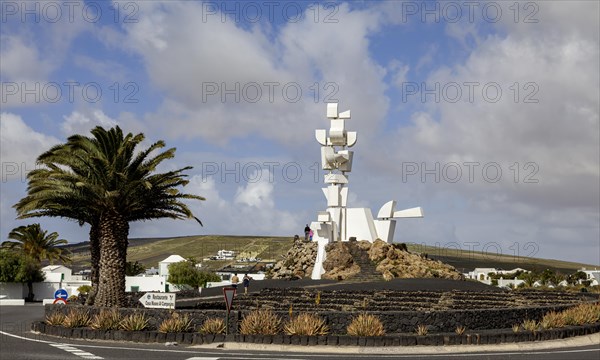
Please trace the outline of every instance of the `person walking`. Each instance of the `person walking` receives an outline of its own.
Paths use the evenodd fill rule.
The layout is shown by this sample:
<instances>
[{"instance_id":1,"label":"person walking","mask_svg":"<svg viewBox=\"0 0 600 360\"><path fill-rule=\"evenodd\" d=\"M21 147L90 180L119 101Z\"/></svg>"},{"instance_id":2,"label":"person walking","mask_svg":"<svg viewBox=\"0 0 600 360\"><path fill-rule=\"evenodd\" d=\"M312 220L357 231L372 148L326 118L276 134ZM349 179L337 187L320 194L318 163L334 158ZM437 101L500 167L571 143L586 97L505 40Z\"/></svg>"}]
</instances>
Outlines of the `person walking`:
<instances>
[{"instance_id":1,"label":"person walking","mask_svg":"<svg viewBox=\"0 0 600 360\"><path fill-rule=\"evenodd\" d=\"M237 274L238 273L234 273L234 275L231 279L231 285L232 287L237 289L238 284L239 282L239 278Z\"/></svg>"},{"instance_id":2,"label":"person walking","mask_svg":"<svg viewBox=\"0 0 600 360\"><path fill-rule=\"evenodd\" d=\"M248 294L248 290L250 282L252 279L253 278L248 275L249 274L245 274L242 281L243 282L244 292L246 295Z\"/></svg>"},{"instance_id":3,"label":"person walking","mask_svg":"<svg viewBox=\"0 0 600 360\"><path fill-rule=\"evenodd\" d=\"M306 226L304 230L305 234L305 241L308 241L310 232L311 230L307 223Z\"/></svg>"}]
</instances>

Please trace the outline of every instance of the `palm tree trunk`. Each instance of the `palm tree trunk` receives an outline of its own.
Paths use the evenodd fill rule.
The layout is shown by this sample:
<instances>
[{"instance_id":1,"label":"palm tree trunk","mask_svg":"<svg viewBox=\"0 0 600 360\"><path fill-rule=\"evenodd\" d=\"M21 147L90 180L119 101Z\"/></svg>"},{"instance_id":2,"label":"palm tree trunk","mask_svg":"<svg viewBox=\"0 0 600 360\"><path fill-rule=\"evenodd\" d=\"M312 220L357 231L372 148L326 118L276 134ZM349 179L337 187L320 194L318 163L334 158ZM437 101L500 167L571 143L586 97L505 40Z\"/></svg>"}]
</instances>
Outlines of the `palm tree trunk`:
<instances>
[{"instance_id":1,"label":"palm tree trunk","mask_svg":"<svg viewBox=\"0 0 600 360\"><path fill-rule=\"evenodd\" d=\"M32 302L34 298L33 287L33 283L31 282L27 282L27 283L28 290L27 301Z\"/></svg>"},{"instance_id":2,"label":"palm tree trunk","mask_svg":"<svg viewBox=\"0 0 600 360\"><path fill-rule=\"evenodd\" d=\"M99 280L100 247L100 227L98 222L92 222L90 228L89 236L90 246L91 270L90 276L91 284L92 288L89 293L86 301L86 305L93 305L97 291Z\"/></svg>"},{"instance_id":3,"label":"palm tree trunk","mask_svg":"<svg viewBox=\"0 0 600 360\"><path fill-rule=\"evenodd\" d=\"M95 300L95 305L102 307L121 307L125 305L125 268L126 262L127 240L129 225L124 217L113 211L105 213L100 217L100 262L98 288Z\"/></svg>"}]
</instances>

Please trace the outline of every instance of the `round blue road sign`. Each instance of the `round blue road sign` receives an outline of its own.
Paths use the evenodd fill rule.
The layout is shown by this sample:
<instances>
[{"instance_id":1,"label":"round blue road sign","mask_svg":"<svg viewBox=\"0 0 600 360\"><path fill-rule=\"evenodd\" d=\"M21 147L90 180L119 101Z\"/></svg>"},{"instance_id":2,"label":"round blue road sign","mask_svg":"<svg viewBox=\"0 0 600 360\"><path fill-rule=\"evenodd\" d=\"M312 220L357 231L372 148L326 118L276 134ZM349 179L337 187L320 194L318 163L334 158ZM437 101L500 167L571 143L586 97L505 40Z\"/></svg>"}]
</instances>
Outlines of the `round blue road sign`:
<instances>
[{"instance_id":1,"label":"round blue road sign","mask_svg":"<svg viewBox=\"0 0 600 360\"><path fill-rule=\"evenodd\" d=\"M54 294L55 299L60 299L67 300L68 298L68 294L66 290L64 289L58 289Z\"/></svg>"}]
</instances>

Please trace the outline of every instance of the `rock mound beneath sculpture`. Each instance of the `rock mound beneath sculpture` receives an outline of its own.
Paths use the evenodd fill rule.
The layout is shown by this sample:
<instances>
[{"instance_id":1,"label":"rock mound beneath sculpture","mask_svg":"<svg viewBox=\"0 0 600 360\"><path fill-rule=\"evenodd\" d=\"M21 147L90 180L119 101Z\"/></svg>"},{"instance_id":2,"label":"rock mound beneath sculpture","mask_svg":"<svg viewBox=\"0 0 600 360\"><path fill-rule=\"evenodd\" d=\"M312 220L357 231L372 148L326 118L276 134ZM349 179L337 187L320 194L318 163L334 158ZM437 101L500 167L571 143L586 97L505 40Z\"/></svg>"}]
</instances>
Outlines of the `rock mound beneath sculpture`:
<instances>
[{"instance_id":1,"label":"rock mound beneath sculpture","mask_svg":"<svg viewBox=\"0 0 600 360\"><path fill-rule=\"evenodd\" d=\"M408 251L405 244L389 244L379 239L372 243L366 241L337 243L328 245L326 259L323 265L326 272L321 278L325 279L369 281L376 280L374 273L378 273L380 277L386 280L397 278L439 278L459 280L464 277L455 268L447 264ZM369 262L364 260L368 257Z\"/></svg>"},{"instance_id":2,"label":"rock mound beneath sculpture","mask_svg":"<svg viewBox=\"0 0 600 360\"><path fill-rule=\"evenodd\" d=\"M396 278L408 279L415 278L438 278L460 280L464 277L452 266L408 251L405 244L389 244L379 239L372 243L368 241L346 242L338 242L327 245L326 250L326 259L323 264L325 272L321 279L364 281L390 280ZM310 278L313 270L317 252L317 242L304 243L298 240L288 252L283 260L279 261L273 268L270 275L271 279L295 279Z\"/></svg>"},{"instance_id":3,"label":"rock mound beneath sculpture","mask_svg":"<svg viewBox=\"0 0 600 360\"><path fill-rule=\"evenodd\" d=\"M318 248L316 242L308 242L296 241L291 249L287 253L283 259L275 264L270 274L271 279L296 279L309 278L311 277L314 266Z\"/></svg>"}]
</instances>

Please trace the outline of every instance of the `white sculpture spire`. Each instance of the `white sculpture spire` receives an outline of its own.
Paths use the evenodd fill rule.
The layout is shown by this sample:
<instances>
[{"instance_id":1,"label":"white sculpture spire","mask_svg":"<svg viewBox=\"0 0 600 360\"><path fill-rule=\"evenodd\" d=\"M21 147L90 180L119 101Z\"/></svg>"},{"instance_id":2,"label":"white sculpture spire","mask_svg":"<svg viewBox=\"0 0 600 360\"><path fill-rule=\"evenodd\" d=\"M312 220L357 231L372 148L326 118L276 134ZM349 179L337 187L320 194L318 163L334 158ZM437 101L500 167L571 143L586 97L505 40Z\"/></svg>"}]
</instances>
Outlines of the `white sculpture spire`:
<instances>
[{"instance_id":1,"label":"white sculpture spire","mask_svg":"<svg viewBox=\"0 0 600 360\"><path fill-rule=\"evenodd\" d=\"M346 111L340 114L337 103L329 103L327 106L327 117L330 121L330 126L329 133L323 129L316 130L316 139L321 145L321 159L322 169L328 171L324 178L324 182L329 185L322 189L327 200L328 212L333 223L337 225L334 230L333 237L333 241L347 238L347 210L346 212L348 193L348 173L352 171L353 152L346 149L347 147L351 147L356 143L357 137L357 132L347 132L345 128L345 120L351 117L350 111Z\"/></svg>"},{"instance_id":2,"label":"white sculpture spire","mask_svg":"<svg viewBox=\"0 0 600 360\"><path fill-rule=\"evenodd\" d=\"M393 241L395 229L396 218L406 218L423 217L422 209L418 207L395 212L396 201L389 201L381 207L375 220L369 208L347 208L349 174L352 170L353 152L347 149L355 145L357 140L357 133L347 131L345 127L345 120L350 119L350 110L338 113L338 103L327 103L327 117L330 121L329 132L325 129L318 129L315 133L316 138L321 146L321 161L322 169L328 171L324 176L324 182L328 186L322 189L327 201L327 211L319 211L317 221L310 224L315 233L313 240L318 242L318 250L312 275L312 279L319 279L324 271L322 265L326 257L325 246L331 241L348 241L350 237L355 237L359 240L373 241L380 239L388 243Z\"/></svg>"}]
</instances>

